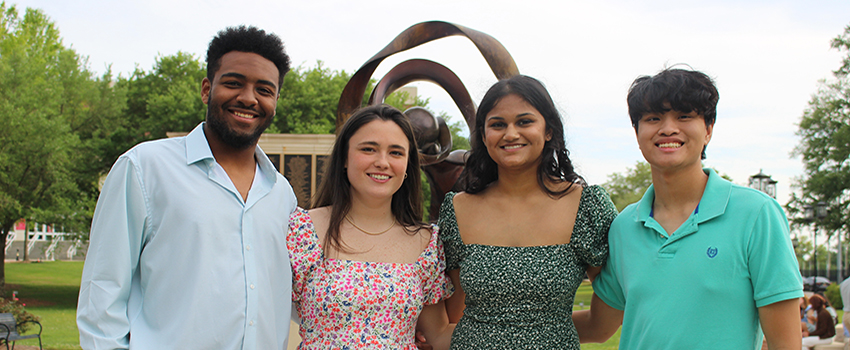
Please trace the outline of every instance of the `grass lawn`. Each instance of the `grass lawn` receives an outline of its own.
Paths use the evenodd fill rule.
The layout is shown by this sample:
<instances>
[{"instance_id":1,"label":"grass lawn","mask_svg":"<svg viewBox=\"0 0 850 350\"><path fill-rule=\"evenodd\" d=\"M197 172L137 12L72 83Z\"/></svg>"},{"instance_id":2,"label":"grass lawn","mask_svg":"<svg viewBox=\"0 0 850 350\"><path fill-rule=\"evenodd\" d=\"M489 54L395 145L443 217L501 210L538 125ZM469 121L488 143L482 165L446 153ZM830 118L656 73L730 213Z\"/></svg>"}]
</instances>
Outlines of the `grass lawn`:
<instances>
[{"instance_id":1,"label":"grass lawn","mask_svg":"<svg viewBox=\"0 0 850 350\"><path fill-rule=\"evenodd\" d=\"M26 310L40 317L43 328L42 338L45 350L58 350L79 349L79 336L75 321L75 314L83 262L56 261L55 262L25 263L6 262L5 269L7 286L5 297L11 297L12 291L16 291L20 301L26 304ZM592 350L613 350L618 349L620 330L607 342L602 344L583 344L581 349ZM584 303L584 307L589 307L592 293L591 285L585 283L577 291L575 309L580 309L580 303ZM37 340L18 341L17 345L39 345Z\"/></svg>"},{"instance_id":2,"label":"grass lawn","mask_svg":"<svg viewBox=\"0 0 850 350\"><path fill-rule=\"evenodd\" d=\"M28 312L40 317L43 328L42 337L44 349L80 349L79 342L79 336L75 321L75 313L83 263L79 262L58 261L54 262L26 263L5 262L6 283L5 297L11 297L12 291L18 291L19 301L25 304ZM18 341L16 345L38 345L38 339Z\"/></svg>"}]
</instances>

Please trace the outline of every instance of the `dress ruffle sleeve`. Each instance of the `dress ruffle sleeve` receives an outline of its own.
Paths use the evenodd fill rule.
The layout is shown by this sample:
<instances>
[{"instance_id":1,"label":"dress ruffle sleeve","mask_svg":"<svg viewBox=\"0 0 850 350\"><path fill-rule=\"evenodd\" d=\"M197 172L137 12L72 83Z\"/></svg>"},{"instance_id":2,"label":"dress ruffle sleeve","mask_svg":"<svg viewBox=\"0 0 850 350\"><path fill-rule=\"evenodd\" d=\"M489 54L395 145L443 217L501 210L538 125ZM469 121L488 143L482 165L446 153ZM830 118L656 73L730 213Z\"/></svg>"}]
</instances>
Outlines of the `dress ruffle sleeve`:
<instances>
[{"instance_id":1,"label":"dress ruffle sleeve","mask_svg":"<svg viewBox=\"0 0 850 350\"><path fill-rule=\"evenodd\" d=\"M456 192L448 192L446 195L442 204L438 220L438 225L440 228L440 238L443 245L446 263L446 270L454 270L460 268L460 263L465 257L465 247L460 236L456 219L455 212L453 205L453 198Z\"/></svg>"},{"instance_id":2,"label":"dress ruffle sleeve","mask_svg":"<svg viewBox=\"0 0 850 350\"><path fill-rule=\"evenodd\" d=\"M572 240L579 260L590 266L601 266L607 261L608 253L608 231L612 222L618 213L616 208L605 189L597 185L587 187L583 191L579 211L573 232L581 234Z\"/></svg>"},{"instance_id":3,"label":"dress ruffle sleeve","mask_svg":"<svg viewBox=\"0 0 850 350\"><path fill-rule=\"evenodd\" d=\"M446 272L446 267L445 256L442 242L439 236L439 227L432 224L432 237L425 254L421 257L420 261L423 273L423 285L424 305L431 305L449 297L453 294L454 288Z\"/></svg>"},{"instance_id":4,"label":"dress ruffle sleeve","mask_svg":"<svg viewBox=\"0 0 850 350\"><path fill-rule=\"evenodd\" d=\"M312 220L307 211L301 208L297 208L290 217L288 234L287 235L287 247L289 252L292 269L292 277L293 282L292 293L292 298L293 302L300 302L302 293L308 279L321 262L323 253L322 249L317 240Z\"/></svg>"}]
</instances>

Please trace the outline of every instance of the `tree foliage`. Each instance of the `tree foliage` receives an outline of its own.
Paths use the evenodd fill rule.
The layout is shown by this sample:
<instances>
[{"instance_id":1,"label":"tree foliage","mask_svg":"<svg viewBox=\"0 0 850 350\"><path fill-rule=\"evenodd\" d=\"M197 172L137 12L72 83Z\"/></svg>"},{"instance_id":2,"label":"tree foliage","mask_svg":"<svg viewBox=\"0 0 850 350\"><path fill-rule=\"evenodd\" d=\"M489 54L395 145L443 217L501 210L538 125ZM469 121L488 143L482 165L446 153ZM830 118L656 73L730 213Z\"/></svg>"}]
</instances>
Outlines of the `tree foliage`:
<instances>
[{"instance_id":1,"label":"tree foliage","mask_svg":"<svg viewBox=\"0 0 850 350\"><path fill-rule=\"evenodd\" d=\"M195 55L183 52L157 57L151 70L136 69L129 77L114 77L109 70L98 78L89 70L87 59L63 44L58 28L42 10L28 9L21 15L15 6L8 6L0 0L0 81L0 147L0 241L4 239L20 218L47 224L86 236L99 192L99 182L120 155L139 142L166 137L167 131L188 132L204 119L206 108L200 97L201 80L206 76L205 64ZM325 68L320 60L315 67L297 67L285 77L277 107L277 117L269 132L296 133L334 133L336 109L341 92L350 78L348 73ZM455 148L466 146L459 123L450 124ZM393 94L386 99L389 104L408 100L405 96ZM2 263L4 254L0 251L0 285L4 283ZM429 100L416 97L414 105L427 106ZM440 113L442 117L449 121L448 114ZM373 80L366 89L371 92Z\"/></svg>"},{"instance_id":2,"label":"tree foliage","mask_svg":"<svg viewBox=\"0 0 850 350\"><path fill-rule=\"evenodd\" d=\"M275 127L281 133L304 134L329 134L334 133L335 129L337 105L343 89L350 78L349 74L344 71L337 71L324 67L323 62L318 61L315 67L307 68L300 66L292 69L285 77L277 107L277 117L274 122ZM364 102L369 97L364 95Z\"/></svg>"},{"instance_id":3,"label":"tree foliage","mask_svg":"<svg viewBox=\"0 0 850 350\"><path fill-rule=\"evenodd\" d=\"M87 61L73 50L65 47L54 24L41 10L27 9L22 18L15 6L7 6L4 1L0 5L0 77L0 110L4 111L0 119L0 241L4 241L16 221L22 218L46 221L81 230L87 211L93 206L98 172L100 139L104 129L114 127L113 119L121 110L122 102L111 87L111 77L108 72L103 78L94 78L86 67ZM0 286L6 282L0 265ZM5 254L0 250L0 263Z\"/></svg>"},{"instance_id":4,"label":"tree foliage","mask_svg":"<svg viewBox=\"0 0 850 350\"><path fill-rule=\"evenodd\" d=\"M799 123L797 134L801 138L792 155L801 156L804 167L803 175L796 179L795 190L786 206L793 219L793 226L817 225L829 236L837 232L850 233L850 24L845 29L844 33L833 39L831 46L844 54L842 67L833 72L834 78L830 80L821 80L818 91L812 97ZM799 215L805 205L811 205L822 200L828 205L828 215L825 219L809 222Z\"/></svg>"},{"instance_id":5,"label":"tree foliage","mask_svg":"<svg viewBox=\"0 0 850 350\"><path fill-rule=\"evenodd\" d=\"M200 96L201 82L206 75L205 68L199 58L184 52L177 52L176 54L157 57L151 71L145 71L137 67L134 73L128 79L120 79L118 83L126 90L127 97L125 117L128 123L115 136L116 145L112 156L113 160L128 149L139 142L166 137L167 132L189 132L204 119L206 109Z\"/></svg>"},{"instance_id":6,"label":"tree foliage","mask_svg":"<svg viewBox=\"0 0 850 350\"><path fill-rule=\"evenodd\" d=\"M652 183L651 168L649 164L643 161L638 161L633 168L627 168L624 173L613 173L608 175L608 181L601 185L608 192L618 211L622 211L627 206L640 200L648 188Z\"/></svg>"}]
</instances>

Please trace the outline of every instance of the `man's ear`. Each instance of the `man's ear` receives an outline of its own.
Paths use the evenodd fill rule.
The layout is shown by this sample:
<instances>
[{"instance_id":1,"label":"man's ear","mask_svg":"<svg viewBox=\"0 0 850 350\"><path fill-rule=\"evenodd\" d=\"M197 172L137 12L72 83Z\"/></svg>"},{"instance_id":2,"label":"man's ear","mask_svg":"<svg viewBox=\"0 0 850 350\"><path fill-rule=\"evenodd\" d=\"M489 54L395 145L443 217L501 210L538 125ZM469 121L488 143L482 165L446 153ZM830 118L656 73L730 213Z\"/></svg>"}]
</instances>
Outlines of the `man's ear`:
<instances>
[{"instance_id":1,"label":"man's ear","mask_svg":"<svg viewBox=\"0 0 850 350\"><path fill-rule=\"evenodd\" d=\"M713 134L713 130L714 124L713 121L711 124L706 126L706 137L704 145L707 145L710 141L711 138Z\"/></svg>"},{"instance_id":2,"label":"man's ear","mask_svg":"<svg viewBox=\"0 0 850 350\"><path fill-rule=\"evenodd\" d=\"M208 78L204 77L202 81L201 94L202 100L204 104L208 104L211 90L211 83Z\"/></svg>"}]
</instances>

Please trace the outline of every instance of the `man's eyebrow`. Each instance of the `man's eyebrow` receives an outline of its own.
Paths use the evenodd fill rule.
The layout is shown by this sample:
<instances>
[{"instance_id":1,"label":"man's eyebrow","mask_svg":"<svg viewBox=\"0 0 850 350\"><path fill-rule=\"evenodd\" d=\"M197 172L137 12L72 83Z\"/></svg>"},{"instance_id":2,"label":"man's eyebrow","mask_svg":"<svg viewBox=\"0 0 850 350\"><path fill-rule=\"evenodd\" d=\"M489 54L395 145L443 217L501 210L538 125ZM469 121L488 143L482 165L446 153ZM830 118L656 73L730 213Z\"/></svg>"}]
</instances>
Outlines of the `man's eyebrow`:
<instances>
[{"instance_id":1,"label":"man's eyebrow","mask_svg":"<svg viewBox=\"0 0 850 350\"><path fill-rule=\"evenodd\" d=\"M242 74L234 72L230 72L226 73L223 73L221 76L222 78L227 77L231 77L235 78L244 79L246 78L246 76ZM273 88L277 88L277 86L274 82L266 80L261 79L257 81L258 83L271 86Z\"/></svg>"}]
</instances>

